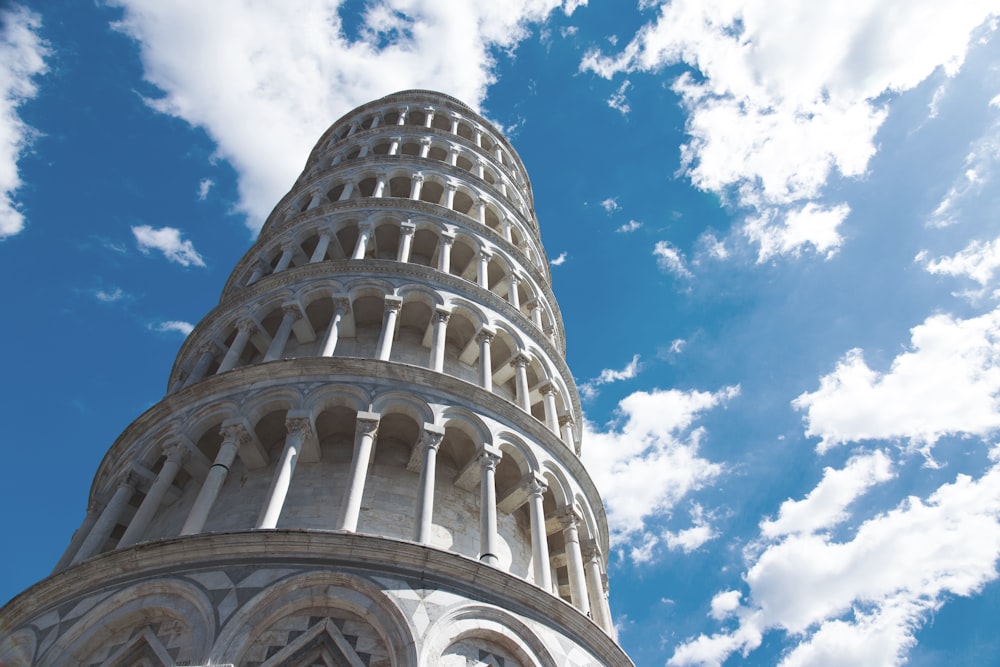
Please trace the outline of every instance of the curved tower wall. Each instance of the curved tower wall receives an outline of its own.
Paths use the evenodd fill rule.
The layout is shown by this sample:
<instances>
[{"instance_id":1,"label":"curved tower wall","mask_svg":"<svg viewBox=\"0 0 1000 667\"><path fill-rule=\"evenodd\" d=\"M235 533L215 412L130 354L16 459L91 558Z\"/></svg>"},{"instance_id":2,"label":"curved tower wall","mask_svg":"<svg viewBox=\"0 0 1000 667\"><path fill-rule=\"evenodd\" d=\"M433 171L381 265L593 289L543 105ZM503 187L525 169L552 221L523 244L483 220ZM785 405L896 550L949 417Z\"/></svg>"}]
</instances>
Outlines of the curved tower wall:
<instances>
[{"instance_id":1,"label":"curved tower wall","mask_svg":"<svg viewBox=\"0 0 1000 667\"><path fill-rule=\"evenodd\" d=\"M154 663L313 664L310 660L383 665L493 664L518 665L630 664L614 640L606 589L607 524L600 498L579 458L581 414L578 393L564 359L564 332L534 214L528 176L512 147L489 123L452 97L427 91L402 91L358 108L341 118L321 137L294 186L273 210L253 247L236 265L215 308L199 323L178 352L165 398L131 424L110 448L95 477L87 515L52 576L16 598L0 613L0 623L15 629L6 664L122 664L139 656Z\"/></svg>"}]
</instances>

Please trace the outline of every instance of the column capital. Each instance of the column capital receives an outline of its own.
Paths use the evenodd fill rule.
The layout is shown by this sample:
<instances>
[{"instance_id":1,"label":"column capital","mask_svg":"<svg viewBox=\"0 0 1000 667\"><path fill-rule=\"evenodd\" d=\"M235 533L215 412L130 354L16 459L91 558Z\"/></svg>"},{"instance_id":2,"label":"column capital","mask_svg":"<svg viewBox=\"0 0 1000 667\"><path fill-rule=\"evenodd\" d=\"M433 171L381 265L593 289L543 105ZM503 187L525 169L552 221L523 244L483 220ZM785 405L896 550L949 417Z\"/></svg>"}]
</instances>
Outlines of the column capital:
<instances>
[{"instance_id":1,"label":"column capital","mask_svg":"<svg viewBox=\"0 0 1000 667\"><path fill-rule=\"evenodd\" d=\"M242 447L253 439L245 421L241 418L232 418L224 421L220 428L220 434L223 438L223 444L228 442L233 443L238 447Z\"/></svg>"},{"instance_id":2,"label":"column capital","mask_svg":"<svg viewBox=\"0 0 1000 667\"><path fill-rule=\"evenodd\" d=\"M440 234L441 244L449 246L453 244L456 238L456 234L453 232L444 232Z\"/></svg>"},{"instance_id":3,"label":"column capital","mask_svg":"<svg viewBox=\"0 0 1000 667\"><path fill-rule=\"evenodd\" d=\"M306 438L312 435L313 431L312 420L309 415L303 414L298 414L291 416L286 416L285 424L286 430L288 435L294 435Z\"/></svg>"},{"instance_id":4,"label":"column capital","mask_svg":"<svg viewBox=\"0 0 1000 667\"><path fill-rule=\"evenodd\" d=\"M181 464L190 456L191 452L190 448L185 443L174 440L166 443L161 448L168 461L172 461Z\"/></svg>"},{"instance_id":5,"label":"column capital","mask_svg":"<svg viewBox=\"0 0 1000 667\"><path fill-rule=\"evenodd\" d=\"M432 137L424 136L426 137L421 137L420 142L420 144L425 145L430 145L432 141Z\"/></svg>"},{"instance_id":6,"label":"column capital","mask_svg":"<svg viewBox=\"0 0 1000 667\"><path fill-rule=\"evenodd\" d=\"M519 368L526 368L530 363L529 357L524 354L519 352L519 353L513 356L509 362L512 367Z\"/></svg>"},{"instance_id":7,"label":"column capital","mask_svg":"<svg viewBox=\"0 0 1000 667\"><path fill-rule=\"evenodd\" d=\"M508 279L512 285L518 285L523 279L516 273L512 273L508 275Z\"/></svg>"},{"instance_id":8,"label":"column capital","mask_svg":"<svg viewBox=\"0 0 1000 667\"><path fill-rule=\"evenodd\" d=\"M419 172L415 172L412 176L412 179L417 182L423 182L424 180L424 176L423 172L417 171Z\"/></svg>"},{"instance_id":9,"label":"column capital","mask_svg":"<svg viewBox=\"0 0 1000 667\"><path fill-rule=\"evenodd\" d=\"M479 459L481 468L485 470L495 471L503 456L500 449L489 445L485 445L476 452Z\"/></svg>"},{"instance_id":10,"label":"column capital","mask_svg":"<svg viewBox=\"0 0 1000 667\"><path fill-rule=\"evenodd\" d=\"M543 477L535 473L531 473L526 478L524 486L528 493L532 496L542 497L548 489L548 485Z\"/></svg>"},{"instance_id":11,"label":"column capital","mask_svg":"<svg viewBox=\"0 0 1000 667\"><path fill-rule=\"evenodd\" d=\"M454 191L457 191L459 185L457 182L449 180L450 181L447 181L445 185L446 189Z\"/></svg>"},{"instance_id":12,"label":"column capital","mask_svg":"<svg viewBox=\"0 0 1000 667\"><path fill-rule=\"evenodd\" d=\"M236 326L239 330L241 332L252 334L258 330L259 326L253 318L249 317L243 317L237 321Z\"/></svg>"},{"instance_id":13,"label":"column capital","mask_svg":"<svg viewBox=\"0 0 1000 667\"><path fill-rule=\"evenodd\" d=\"M486 248L480 248L478 254L480 259L489 260L493 258L494 254L492 251Z\"/></svg>"},{"instance_id":14,"label":"column capital","mask_svg":"<svg viewBox=\"0 0 1000 667\"><path fill-rule=\"evenodd\" d=\"M280 241L279 246L283 251L295 250L298 246L298 244L295 240L290 238L287 238Z\"/></svg>"},{"instance_id":15,"label":"column capital","mask_svg":"<svg viewBox=\"0 0 1000 667\"><path fill-rule=\"evenodd\" d=\"M371 233L374 228L374 221L370 219L366 219L358 223L358 229L359 233Z\"/></svg>"},{"instance_id":16,"label":"column capital","mask_svg":"<svg viewBox=\"0 0 1000 667\"><path fill-rule=\"evenodd\" d=\"M485 341L491 344L497 333L495 329L484 326L476 335L476 341L480 343Z\"/></svg>"},{"instance_id":17,"label":"column capital","mask_svg":"<svg viewBox=\"0 0 1000 667\"><path fill-rule=\"evenodd\" d=\"M400 225L400 233L403 235L410 235L414 234L416 229L416 225L409 219L401 222Z\"/></svg>"},{"instance_id":18,"label":"column capital","mask_svg":"<svg viewBox=\"0 0 1000 667\"><path fill-rule=\"evenodd\" d=\"M339 310L343 311L342 315L350 311L351 305L349 298L345 297L333 297L333 306L335 312Z\"/></svg>"},{"instance_id":19,"label":"column capital","mask_svg":"<svg viewBox=\"0 0 1000 667\"><path fill-rule=\"evenodd\" d=\"M287 302L282 304L281 308L285 314L292 314L296 319L301 318L303 314L301 306L296 302Z\"/></svg>"},{"instance_id":20,"label":"column capital","mask_svg":"<svg viewBox=\"0 0 1000 667\"><path fill-rule=\"evenodd\" d=\"M381 415L377 413L362 411L358 411L356 418L356 435L363 435L367 434L376 437Z\"/></svg>"},{"instance_id":21,"label":"column capital","mask_svg":"<svg viewBox=\"0 0 1000 667\"><path fill-rule=\"evenodd\" d=\"M203 342L198 346L197 350L199 354L205 354L207 353L214 354L219 351L220 347L216 341L212 340L208 340Z\"/></svg>"},{"instance_id":22,"label":"column capital","mask_svg":"<svg viewBox=\"0 0 1000 667\"><path fill-rule=\"evenodd\" d=\"M540 383L537 387L541 394L545 395L549 394L558 395L559 393L559 389L551 379L547 379Z\"/></svg>"},{"instance_id":23,"label":"column capital","mask_svg":"<svg viewBox=\"0 0 1000 667\"><path fill-rule=\"evenodd\" d=\"M396 296L388 295L384 299L384 308L386 312L393 311L397 312L401 309L402 305L402 298Z\"/></svg>"},{"instance_id":24,"label":"column capital","mask_svg":"<svg viewBox=\"0 0 1000 667\"><path fill-rule=\"evenodd\" d=\"M601 554L600 548L599 548L595 539L586 539L581 541L581 548L582 556L585 562L596 561L600 562Z\"/></svg>"},{"instance_id":25,"label":"column capital","mask_svg":"<svg viewBox=\"0 0 1000 667\"><path fill-rule=\"evenodd\" d=\"M568 507L563 508L555 514L554 518L557 520L560 526L564 531L569 530L575 530L579 528L581 518L574 507Z\"/></svg>"},{"instance_id":26,"label":"column capital","mask_svg":"<svg viewBox=\"0 0 1000 667\"><path fill-rule=\"evenodd\" d=\"M134 489L141 483L141 475L137 472L135 470L129 469L122 474L118 480L118 487L128 487Z\"/></svg>"},{"instance_id":27,"label":"column capital","mask_svg":"<svg viewBox=\"0 0 1000 667\"><path fill-rule=\"evenodd\" d=\"M434 313L434 320L436 323L439 322L447 323L449 320L452 313L450 309L445 308L441 306L436 306Z\"/></svg>"},{"instance_id":28,"label":"column capital","mask_svg":"<svg viewBox=\"0 0 1000 667\"><path fill-rule=\"evenodd\" d=\"M574 424L575 422L573 418L572 413L568 411L563 411L558 416L559 425L563 427Z\"/></svg>"},{"instance_id":29,"label":"column capital","mask_svg":"<svg viewBox=\"0 0 1000 667\"><path fill-rule=\"evenodd\" d=\"M420 440L420 445L425 449L438 449L443 440L445 433L445 429L435 424L425 422L423 428Z\"/></svg>"}]
</instances>

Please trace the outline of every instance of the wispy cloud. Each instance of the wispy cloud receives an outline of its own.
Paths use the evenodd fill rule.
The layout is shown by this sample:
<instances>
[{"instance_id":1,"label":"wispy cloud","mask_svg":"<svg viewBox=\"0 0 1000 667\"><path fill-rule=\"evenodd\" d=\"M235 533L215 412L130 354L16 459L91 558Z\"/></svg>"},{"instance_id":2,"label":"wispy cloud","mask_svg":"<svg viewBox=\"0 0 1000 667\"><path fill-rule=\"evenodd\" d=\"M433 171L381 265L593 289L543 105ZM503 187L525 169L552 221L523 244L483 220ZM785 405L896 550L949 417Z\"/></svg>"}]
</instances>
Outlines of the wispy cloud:
<instances>
[{"instance_id":1,"label":"wispy cloud","mask_svg":"<svg viewBox=\"0 0 1000 667\"><path fill-rule=\"evenodd\" d=\"M609 214L613 213L621 209L617 197L610 197L600 202L600 206Z\"/></svg>"},{"instance_id":2,"label":"wispy cloud","mask_svg":"<svg viewBox=\"0 0 1000 667\"><path fill-rule=\"evenodd\" d=\"M560 266L564 264L567 260L568 256L567 252L562 252L554 259L550 260L550 266Z\"/></svg>"},{"instance_id":3,"label":"wispy cloud","mask_svg":"<svg viewBox=\"0 0 1000 667\"><path fill-rule=\"evenodd\" d=\"M207 196L214 185L214 181L210 179L206 178L199 181L198 194L198 199L202 201L206 200Z\"/></svg>"},{"instance_id":4,"label":"wispy cloud","mask_svg":"<svg viewBox=\"0 0 1000 667\"><path fill-rule=\"evenodd\" d=\"M155 229L147 225L140 225L131 228L140 251L147 255L151 250L158 250L170 261L187 267L192 265L202 267L206 266L202 256L195 250L191 240L182 240L180 230L170 227Z\"/></svg>"},{"instance_id":5,"label":"wispy cloud","mask_svg":"<svg viewBox=\"0 0 1000 667\"><path fill-rule=\"evenodd\" d=\"M623 368L619 370L613 369L603 369L599 376L581 384L579 388L580 393L586 398L592 398L596 396L598 392L597 387L602 385L634 378L638 373L640 369L640 354L635 354L629 363Z\"/></svg>"},{"instance_id":6,"label":"wispy cloud","mask_svg":"<svg viewBox=\"0 0 1000 667\"><path fill-rule=\"evenodd\" d=\"M24 216L13 197L22 183L17 164L19 157L30 144L35 132L17 114L18 107L38 94L36 78L48 71L45 60L52 52L48 44L40 37L41 16L22 6L14 5L0 12L0 239L21 233L25 225Z\"/></svg>"},{"instance_id":7,"label":"wispy cloud","mask_svg":"<svg viewBox=\"0 0 1000 667\"><path fill-rule=\"evenodd\" d=\"M933 274L956 276L965 276L977 282L984 287L992 281L994 276L1000 268L1000 236L992 241L972 241L962 250L954 255L933 260L928 259L928 251L922 251L916 256L915 261L923 263L927 271Z\"/></svg>"},{"instance_id":8,"label":"wispy cloud","mask_svg":"<svg viewBox=\"0 0 1000 667\"><path fill-rule=\"evenodd\" d=\"M162 332L176 332L186 337L190 334L194 327L192 324L184 321L163 321L156 324L149 325L149 328L155 331Z\"/></svg>"},{"instance_id":9,"label":"wispy cloud","mask_svg":"<svg viewBox=\"0 0 1000 667\"><path fill-rule=\"evenodd\" d=\"M611 96L607 101L608 106L618 111L623 115L627 115L631 109L627 100L626 93L631 85L627 78L616 91Z\"/></svg>"},{"instance_id":10,"label":"wispy cloud","mask_svg":"<svg viewBox=\"0 0 1000 667\"><path fill-rule=\"evenodd\" d=\"M619 233L630 233L642 227L644 223L634 220L629 220L628 222L618 227L616 231Z\"/></svg>"},{"instance_id":11,"label":"wispy cloud","mask_svg":"<svg viewBox=\"0 0 1000 667\"><path fill-rule=\"evenodd\" d=\"M106 303L112 303L120 301L127 298L129 296L120 288L116 287L110 290L98 289L93 292L94 297L100 301Z\"/></svg>"},{"instance_id":12,"label":"wispy cloud","mask_svg":"<svg viewBox=\"0 0 1000 667\"><path fill-rule=\"evenodd\" d=\"M680 278L687 279L693 278L693 275L687 267L687 263L681 251L666 241L658 241L654 247L653 254L656 258L660 268L669 272Z\"/></svg>"}]
</instances>

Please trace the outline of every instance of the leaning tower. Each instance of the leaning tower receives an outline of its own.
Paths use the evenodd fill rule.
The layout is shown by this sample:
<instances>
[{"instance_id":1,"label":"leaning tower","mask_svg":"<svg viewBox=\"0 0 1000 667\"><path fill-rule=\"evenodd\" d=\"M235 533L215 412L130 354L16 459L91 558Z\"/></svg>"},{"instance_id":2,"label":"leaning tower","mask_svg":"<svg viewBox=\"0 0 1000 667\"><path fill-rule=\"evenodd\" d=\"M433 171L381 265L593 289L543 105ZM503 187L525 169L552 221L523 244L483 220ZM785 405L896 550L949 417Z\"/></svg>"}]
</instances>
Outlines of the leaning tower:
<instances>
[{"instance_id":1,"label":"leaning tower","mask_svg":"<svg viewBox=\"0 0 1000 667\"><path fill-rule=\"evenodd\" d=\"M196 327L178 352L165 397L133 422L110 447L95 476L86 517L51 576L25 591L0 610L0 664L63 666L271 665L548 667L632 664L616 642L607 596L608 531L601 499L580 459L582 417L578 394L565 360L565 338L524 168L510 144L483 118L450 96L407 90L361 106L341 118L321 137L293 188L275 207L255 243L232 271L218 304Z\"/></svg>"}]
</instances>

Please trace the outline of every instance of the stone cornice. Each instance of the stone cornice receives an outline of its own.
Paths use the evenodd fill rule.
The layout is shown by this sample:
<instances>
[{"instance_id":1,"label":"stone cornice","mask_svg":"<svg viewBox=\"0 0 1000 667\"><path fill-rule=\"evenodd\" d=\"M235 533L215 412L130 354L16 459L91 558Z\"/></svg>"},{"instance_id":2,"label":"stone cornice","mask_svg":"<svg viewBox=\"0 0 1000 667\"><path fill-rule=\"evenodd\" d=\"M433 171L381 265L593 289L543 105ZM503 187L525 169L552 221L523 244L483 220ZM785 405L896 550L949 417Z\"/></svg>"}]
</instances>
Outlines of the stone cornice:
<instances>
[{"instance_id":1,"label":"stone cornice","mask_svg":"<svg viewBox=\"0 0 1000 667\"><path fill-rule=\"evenodd\" d=\"M426 582L430 588L453 591L467 598L493 604L545 625L557 627L609 665L625 667L633 664L618 644L589 618L563 600L522 579L464 556L408 541L350 533L295 530L272 530L208 534L160 540L106 553L47 578L25 590L0 610L0 627L16 629L57 606L96 590L128 584L155 576L183 577L184 572L252 563L276 563L328 570L334 568L352 571L366 577L380 574L408 579L415 584Z\"/></svg>"},{"instance_id":2,"label":"stone cornice","mask_svg":"<svg viewBox=\"0 0 1000 667\"><path fill-rule=\"evenodd\" d=\"M606 514L598 491L584 465L572 449L542 423L509 401L464 380L427 369L395 362L345 357L307 357L256 364L210 377L164 398L133 421L114 442L102 460L90 491L90 501L94 500L128 460L128 452L135 443L144 441L150 434L193 407L244 391L269 386L287 385L291 382L404 388L413 385L416 392L445 404L454 404L459 397L477 410L533 440L560 462L579 485L589 503L597 524L603 553L608 553L609 539Z\"/></svg>"}]
</instances>

